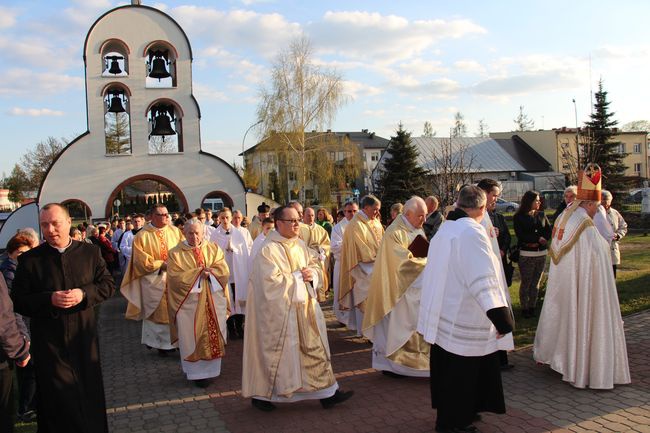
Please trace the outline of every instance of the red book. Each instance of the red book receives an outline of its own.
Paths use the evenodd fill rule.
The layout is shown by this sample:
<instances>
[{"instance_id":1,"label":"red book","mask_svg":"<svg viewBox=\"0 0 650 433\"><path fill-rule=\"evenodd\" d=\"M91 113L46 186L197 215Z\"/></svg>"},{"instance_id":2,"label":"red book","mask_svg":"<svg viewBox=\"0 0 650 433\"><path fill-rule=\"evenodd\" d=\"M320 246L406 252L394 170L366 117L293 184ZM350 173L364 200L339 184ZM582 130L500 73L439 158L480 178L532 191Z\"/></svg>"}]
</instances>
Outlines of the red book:
<instances>
[{"instance_id":1,"label":"red book","mask_svg":"<svg viewBox=\"0 0 650 433\"><path fill-rule=\"evenodd\" d=\"M419 234L411 243L408 248L412 253L414 257L421 258L426 258L428 253L429 246L429 242L426 238Z\"/></svg>"}]
</instances>

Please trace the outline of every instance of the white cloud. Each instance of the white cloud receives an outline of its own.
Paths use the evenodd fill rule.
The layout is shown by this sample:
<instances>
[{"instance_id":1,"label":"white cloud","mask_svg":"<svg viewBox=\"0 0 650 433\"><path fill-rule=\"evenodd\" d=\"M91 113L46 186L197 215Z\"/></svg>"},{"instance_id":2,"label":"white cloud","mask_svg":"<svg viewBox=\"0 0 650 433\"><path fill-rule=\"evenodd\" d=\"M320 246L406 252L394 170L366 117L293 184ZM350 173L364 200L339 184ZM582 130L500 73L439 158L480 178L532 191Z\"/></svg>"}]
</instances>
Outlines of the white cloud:
<instances>
[{"instance_id":1,"label":"white cloud","mask_svg":"<svg viewBox=\"0 0 650 433\"><path fill-rule=\"evenodd\" d=\"M28 37L16 37L0 36L0 57L17 65L27 65L46 68L51 71L56 70L63 70L76 65L81 65L81 59L75 57L79 51L70 45L66 45L47 38L37 37L32 36Z\"/></svg>"},{"instance_id":2,"label":"white cloud","mask_svg":"<svg viewBox=\"0 0 650 433\"><path fill-rule=\"evenodd\" d=\"M287 21L283 16L277 13L262 14L253 11L241 10L222 11L214 8L193 6L181 6L171 9L170 14L176 18L181 26L185 28L193 40L192 35L200 36L209 40L208 43L220 47L229 47L229 50L235 51L240 47L254 50L259 54L265 57L271 57L292 38L302 32L300 24Z\"/></svg>"},{"instance_id":3,"label":"white cloud","mask_svg":"<svg viewBox=\"0 0 650 433\"><path fill-rule=\"evenodd\" d=\"M62 93L71 90L82 90L84 86L83 78L62 74L40 73L25 69L14 68L5 72L2 80L0 80L0 97L19 95L27 97L37 98L45 94L53 94Z\"/></svg>"},{"instance_id":4,"label":"white cloud","mask_svg":"<svg viewBox=\"0 0 650 433\"><path fill-rule=\"evenodd\" d=\"M418 76L423 76L427 75L434 74L446 73L449 69L442 66L442 62L438 61L427 61L420 58L416 58L409 62L399 64L399 68L410 74Z\"/></svg>"},{"instance_id":5,"label":"white cloud","mask_svg":"<svg viewBox=\"0 0 650 433\"><path fill-rule=\"evenodd\" d=\"M219 101L224 102L230 99L227 95L222 92L202 83L194 82L193 85L193 92L199 100L202 100L206 102L211 101L209 102Z\"/></svg>"},{"instance_id":6,"label":"white cloud","mask_svg":"<svg viewBox=\"0 0 650 433\"><path fill-rule=\"evenodd\" d=\"M581 86L582 82L573 74L560 71L547 71L547 72L532 74L522 74L503 77L499 77L489 78L474 85L469 88L471 92L481 95L498 97L529 94L537 92L554 91L564 89L572 89Z\"/></svg>"},{"instance_id":7,"label":"white cloud","mask_svg":"<svg viewBox=\"0 0 650 433\"><path fill-rule=\"evenodd\" d=\"M266 68L262 66L218 46L210 46L200 51L200 57L208 63L214 63L219 67L231 69L231 76L238 81L243 78L246 82L257 84L261 83L266 75Z\"/></svg>"},{"instance_id":8,"label":"white cloud","mask_svg":"<svg viewBox=\"0 0 650 433\"><path fill-rule=\"evenodd\" d=\"M384 93L382 89L357 81L348 80L343 82L344 86L344 93L350 96L355 99L358 99L362 97L375 96Z\"/></svg>"},{"instance_id":9,"label":"white cloud","mask_svg":"<svg viewBox=\"0 0 650 433\"><path fill-rule=\"evenodd\" d=\"M404 77L404 79L400 81L393 81L391 84L402 92L411 93L421 97L441 97L454 95L461 90L461 86L457 81L447 78L443 78L424 81L420 81L416 80L411 77Z\"/></svg>"},{"instance_id":10,"label":"white cloud","mask_svg":"<svg viewBox=\"0 0 650 433\"><path fill-rule=\"evenodd\" d=\"M0 6L0 29L5 29L13 27L16 23L17 12L10 8Z\"/></svg>"},{"instance_id":11,"label":"white cloud","mask_svg":"<svg viewBox=\"0 0 650 433\"><path fill-rule=\"evenodd\" d=\"M53 110L46 108L39 108L41 109L33 108L24 108L14 107L7 111L7 114L14 116L29 116L33 117L48 116L63 116L65 113L62 111L57 110Z\"/></svg>"},{"instance_id":12,"label":"white cloud","mask_svg":"<svg viewBox=\"0 0 650 433\"><path fill-rule=\"evenodd\" d=\"M385 110L381 109L377 110L366 110L362 113L364 116L371 117L383 118L385 116L386 112Z\"/></svg>"},{"instance_id":13,"label":"white cloud","mask_svg":"<svg viewBox=\"0 0 650 433\"><path fill-rule=\"evenodd\" d=\"M475 60L471 60L465 59L466 60L461 60L454 62L454 67L459 70L465 72L476 72L481 73L485 72L485 67Z\"/></svg>"},{"instance_id":14,"label":"white cloud","mask_svg":"<svg viewBox=\"0 0 650 433\"><path fill-rule=\"evenodd\" d=\"M116 2L105 0L72 0L73 6L63 10L64 19L70 23L80 28L88 29L93 22L103 13L109 10L115 6Z\"/></svg>"},{"instance_id":15,"label":"white cloud","mask_svg":"<svg viewBox=\"0 0 650 433\"><path fill-rule=\"evenodd\" d=\"M326 51L340 54L344 56L368 59L376 63L390 64L398 61L410 59L425 51L434 49L436 43L444 39L457 38L486 33L484 28L467 19L443 20L416 20L412 21L400 16L358 11L345 11L337 12L327 11L322 21L310 24L307 28L317 47Z\"/></svg>"}]
</instances>

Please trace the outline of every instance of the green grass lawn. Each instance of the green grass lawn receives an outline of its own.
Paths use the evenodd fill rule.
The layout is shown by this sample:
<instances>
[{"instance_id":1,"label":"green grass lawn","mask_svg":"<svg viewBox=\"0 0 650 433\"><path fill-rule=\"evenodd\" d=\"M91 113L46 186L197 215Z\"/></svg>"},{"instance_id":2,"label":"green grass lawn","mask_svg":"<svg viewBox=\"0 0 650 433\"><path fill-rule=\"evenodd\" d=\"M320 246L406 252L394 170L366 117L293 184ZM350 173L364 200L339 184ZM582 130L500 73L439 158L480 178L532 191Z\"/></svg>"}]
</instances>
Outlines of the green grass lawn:
<instances>
[{"instance_id":1,"label":"green grass lawn","mask_svg":"<svg viewBox=\"0 0 650 433\"><path fill-rule=\"evenodd\" d=\"M617 271L617 287L622 314L627 315L650 308L650 253L650 236L644 236L640 234L633 234L625 237L620 243L622 262ZM520 282L517 265L516 268L510 293L515 313L516 329L514 333L516 346L521 347L533 343L537 324L538 318L524 319L521 315L519 300L519 288ZM538 315L541 308L541 301L537 309ZM541 284L545 284L546 274Z\"/></svg>"}]
</instances>

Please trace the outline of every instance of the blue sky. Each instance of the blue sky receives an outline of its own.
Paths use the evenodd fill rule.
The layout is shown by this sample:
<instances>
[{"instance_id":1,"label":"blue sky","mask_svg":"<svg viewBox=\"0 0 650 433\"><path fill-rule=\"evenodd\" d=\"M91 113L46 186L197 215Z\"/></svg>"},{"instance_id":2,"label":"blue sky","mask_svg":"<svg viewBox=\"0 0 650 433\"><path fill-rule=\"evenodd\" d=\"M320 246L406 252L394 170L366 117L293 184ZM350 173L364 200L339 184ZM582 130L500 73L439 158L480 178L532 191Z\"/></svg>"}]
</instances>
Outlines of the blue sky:
<instances>
[{"instance_id":1,"label":"blue sky","mask_svg":"<svg viewBox=\"0 0 650 433\"><path fill-rule=\"evenodd\" d=\"M194 93L200 105L203 149L235 162L245 130L254 122L258 91L267 81L271 59L293 38L302 32L311 39L317 63L334 68L343 75L351 101L340 111L330 128L334 130L370 130L388 139L400 121L416 136L421 134L424 121L430 121L439 136L448 134L456 111L464 114L470 135L475 133L482 118L493 132L512 130L520 104L539 129L575 125L573 97L576 101L579 122L586 120L590 111L590 91L602 76L619 124L650 118L647 107L649 99L650 44L647 30L650 2L644 1L428 1L310 1L254 0L142 2L165 11L178 21L187 33L193 48ZM24 151L50 136L72 138L86 130L82 48L89 26L104 12L125 2L106 0L4 0L0 9L0 127L4 134L0 172L9 173ZM245 147L254 145L256 137L249 133Z\"/></svg>"}]
</instances>

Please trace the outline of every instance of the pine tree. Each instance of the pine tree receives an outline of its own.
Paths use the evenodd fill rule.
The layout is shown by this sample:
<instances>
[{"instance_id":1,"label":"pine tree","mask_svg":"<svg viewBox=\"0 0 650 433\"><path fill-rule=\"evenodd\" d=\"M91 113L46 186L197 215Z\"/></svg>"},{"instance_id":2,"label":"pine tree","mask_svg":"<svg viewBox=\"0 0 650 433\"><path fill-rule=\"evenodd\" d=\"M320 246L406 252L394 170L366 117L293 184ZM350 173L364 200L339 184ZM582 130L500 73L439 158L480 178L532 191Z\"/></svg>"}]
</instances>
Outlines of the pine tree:
<instances>
[{"instance_id":1,"label":"pine tree","mask_svg":"<svg viewBox=\"0 0 650 433\"><path fill-rule=\"evenodd\" d=\"M603 88L603 83L601 79L597 92L594 95L595 99L594 110L590 117L591 121L585 122L588 140L583 150L582 165L591 162L597 163L602 168L603 182L603 187L615 191L619 191L625 188L625 182L624 178L627 167L624 162L626 154L620 149L621 142L613 140L614 130L618 123L613 117L615 113L609 111L609 106L611 102L607 100L607 93Z\"/></svg>"},{"instance_id":2,"label":"pine tree","mask_svg":"<svg viewBox=\"0 0 650 433\"><path fill-rule=\"evenodd\" d=\"M419 150L411 143L411 133L404 130L403 126L400 122L395 136L392 136L386 151L389 155L386 155L378 183L378 194L382 202L382 210L386 215L391 205L397 203L403 203L414 195L425 197L429 190L427 183L428 171L420 166L418 162Z\"/></svg>"}]
</instances>

